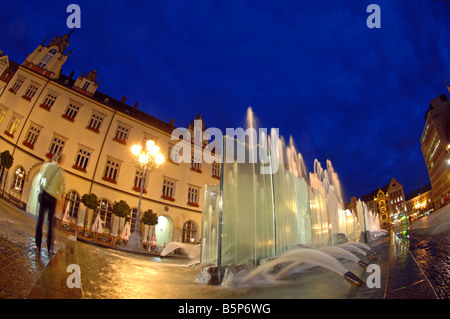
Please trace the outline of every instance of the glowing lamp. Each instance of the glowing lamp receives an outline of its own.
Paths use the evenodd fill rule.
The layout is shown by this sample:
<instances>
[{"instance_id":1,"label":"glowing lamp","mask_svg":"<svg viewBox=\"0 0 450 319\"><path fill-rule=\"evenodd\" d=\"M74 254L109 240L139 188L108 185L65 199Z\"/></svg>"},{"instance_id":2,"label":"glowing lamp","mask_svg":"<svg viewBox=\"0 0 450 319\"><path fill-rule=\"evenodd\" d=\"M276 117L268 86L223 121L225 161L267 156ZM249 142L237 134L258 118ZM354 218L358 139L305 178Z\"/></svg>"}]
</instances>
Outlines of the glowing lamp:
<instances>
[{"instance_id":1,"label":"glowing lamp","mask_svg":"<svg viewBox=\"0 0 450 319\"><path fill-rule=\"evenodd\" d=\"M157 155L159 151L159 147L158 146L153 144L153 145L150 146L150 148L148 148L149 151L152 156L156 156Z\"/></svg>"},{"instance_id":2,"label":"glowing lamp","mask_svg":"<svg viewBox=\"0 0 450 319\"><path fill-rule=\"evenodd\" d=\"M137 144L138 145L133 145L131 149L131 151L134 156L138 156L140 153L142 149L142 147L141 146Z\"/></svg>"},{"instance_id":3,"label":"glowing lamp","mask_svg":"<svg viewBox=\"0 0 450 319\"><path fill-rule=\"evenodd\" d=\"M155 157L155 162L158 166L162 164L163 163L165 159L163 155L160 153L158 153Z\"/></svg>"},{"instance_id":4,"label":"glowing lamp","mask_svg":"<svg viewBox=\"0 0 450 319\"><path fill-rule=\"evenodd\" d=\"M150 150L152 146L156 145L154 144L156 143L152 140L147 140L146 144L147 150Z\"/></svg>"},{"instance_id":5,"label":"glowing lamp","mask_svg":"<svg viewBox=\"0 0 450 319\"><path fill-rule=\"evenodd\" d=\"M139 155L139 162L143 164L147 164L149 159L147 155L143 154Z\"/></svg>"}]
</instances>

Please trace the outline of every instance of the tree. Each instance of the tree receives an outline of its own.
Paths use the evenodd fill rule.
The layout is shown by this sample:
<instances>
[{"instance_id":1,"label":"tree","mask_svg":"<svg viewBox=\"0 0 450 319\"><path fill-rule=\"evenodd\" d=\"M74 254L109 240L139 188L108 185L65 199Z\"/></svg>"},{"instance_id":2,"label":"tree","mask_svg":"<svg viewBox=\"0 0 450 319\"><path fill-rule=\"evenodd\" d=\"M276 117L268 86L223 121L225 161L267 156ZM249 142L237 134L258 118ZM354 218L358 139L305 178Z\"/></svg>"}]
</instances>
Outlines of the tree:
<instances>
[{"instance_id":1,"label":"tree","mask_svg":"<svg viewBox=\"0 0 450 319\"><path fill-rule=\"evenodd\" d=\"M13 156L12 156L7 149L0 154L0 162L1 170L0 181L3 181L3 175L6 168L7 171L8 170L12 167L14 160ZM2 193L2 198L4 191L5 183L3 182Z\"/></svg>"},{"instance_id":2,"label":"tree","mask_svg":"<svg viewBox=\"0 0 450 319\"><path fill-rule=\"evenodd\" d=\"M152 209L148 209L150 210L145 211L141 219L141 222L145 224L150 226L158 224L158 217L156 213L154 213ZM150 228L151 227L149 227L148 232ZM147 236L149 235L148 233Z\"/></svg>"},{"instance_id":3,"label":"tree","mask_svg":"<svg viewBox=\"0 0 450 319\"><path fill-rule=\"evenodd\" d=\"M14 159L12 155L11 155L7 149L0 154L0 166L4 167L4 168L8 169L13 165Z\"/></svg>"},{"instance_id":4,"label":"tree","mask_svg":"<svg viewBox=\"0 0 450 319\"><path fill-rule=\"evenodd\" d=\"M113 214L119 217L119 232L120 230L120 218L128 217L131 211L131 209L127 202L123 200L118 201L120 202L115 201L113 205L113 209L112 210Z\"/></svg>"},{"instance_id":5,"label":"tree","mask_svg":"<svg viewBox=\"0 0 450 319\"><path fill-rule=\"evenodd\" d=\"M152 209L148 209L150 210L145 211L141 220L141 222L147 225L154 225L158 224L158 217L156 213L154 213Z\"/></svg>"},{"instance_id":6,"label":"tree","mask_svg":"<svg viewBox=\"0 0 450 319\"><path fill-rule=\"evenodd\" d=\"M99 203L98 196L93 193L89 194L86 194L82 195L81 202L89 209L97 210Z\"/></svg>"},{"instance_id":7,"label":"tree","mask_svg":"<svg viewBox=\"0 0 450 319\"><path fill-rule=\"evenodd\" d=\"M93 193L89 194L83 194L81 200L81 201L87 209L86 210L87 218L89 218L89 209L91 209L95 212L98 208L99 202L97 195L96 195ZM84 222L86 222L86 215L84 218Z\"/></svg>"}]
</instances>

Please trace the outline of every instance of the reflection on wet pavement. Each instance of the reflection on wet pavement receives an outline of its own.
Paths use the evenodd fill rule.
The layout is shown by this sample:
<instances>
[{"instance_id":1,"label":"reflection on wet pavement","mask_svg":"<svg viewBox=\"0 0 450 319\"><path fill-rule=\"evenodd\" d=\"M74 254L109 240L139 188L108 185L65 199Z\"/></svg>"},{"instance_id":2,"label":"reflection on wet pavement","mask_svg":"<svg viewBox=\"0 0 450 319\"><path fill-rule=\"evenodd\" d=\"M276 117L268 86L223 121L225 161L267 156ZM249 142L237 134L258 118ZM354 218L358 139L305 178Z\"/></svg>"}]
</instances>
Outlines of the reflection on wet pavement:
<instances>
[{"instance_id":1,"label":"reflection on wet pavement","mask_svg":"<svg viewBox=\"0 0 450 319\"><path fill-rule=\"evenodd\" d=\"M200 270L188 267L190 261L171 258L162 258L139 255L78 242L78 255L81 271L83 298L93 299L106 298L135 299L235 299L250 298L254 299L309 298L323 299L336 298L370 298L379 299L383 298L384 289L371 289L366 286L356 287L349 285L347 281L334 272L318 267L279 284L247 287L231 288L209 285L202 285L194 282ZM381 242L376 250L380 251L376 263L386 270L389 257L389 238ZM363 280L367 279L369 273L354 262L343 261L344 265ZM383 272L380 285L384 288L387 276Z\"/></svg>"},{"instance_id":2,"label":"reflection on wet pavement","mask_svg":"<svg viewBox=\"0 0 450 319\"><path fill-rule=\"evenodd\" d=\"M34 239L30 237L26 237L22 238L20 245L12 242L3 236L0 236L0 267L1 271L0 282L0 299L19 299L26 298L34 282L38 279L40 274L49 263L49 256L44 252L39 253L34 246Z\"/></svg>"},{"instance_id":3,"label":"reflection on wet pavement","mask_svg":"<svg viewBox=\"0 0 450 319\"><path fill-rule=\"evenodd\" d=\"M426 228L422 228L412 229L406 226L402 229L398 230L396 233L402 240L411 253L417 263L420 267L427 279L433 287L438 298L443 299L450 299L450 230L437 233L431 232L431 224Z\"/></svg>"},{"instance_id":4,"label":"reflection on wet pavement","mask_svg":"<svg viewBox=\"0 0 450 319\"><path fill-rule=\"evenodd\" d=\"M424 239L419 236L413 234L409 234L410 249L417 262L433 286L439 298L444 298L446 299L450 298L450 255L449 236L438 238Z\"/></svg>"},{"instance_id":5,"label":"reflection on wet pavement","mask_svg":"<svg viewBox=\"0 0 450 319\"><path fill-rule=\"evenodd\" d=\"M213 286L201 286L194 283L199 270L187 267L190 261L173 259L161 259L157 257L144 256L100 247L78 242L78 255L81 271L83 298L108 299L113 298L128 299L143 298L147 299L208 298L212 290L217 298L226 298L230 297L226 289Z\"/></svg>"}]
</instances>

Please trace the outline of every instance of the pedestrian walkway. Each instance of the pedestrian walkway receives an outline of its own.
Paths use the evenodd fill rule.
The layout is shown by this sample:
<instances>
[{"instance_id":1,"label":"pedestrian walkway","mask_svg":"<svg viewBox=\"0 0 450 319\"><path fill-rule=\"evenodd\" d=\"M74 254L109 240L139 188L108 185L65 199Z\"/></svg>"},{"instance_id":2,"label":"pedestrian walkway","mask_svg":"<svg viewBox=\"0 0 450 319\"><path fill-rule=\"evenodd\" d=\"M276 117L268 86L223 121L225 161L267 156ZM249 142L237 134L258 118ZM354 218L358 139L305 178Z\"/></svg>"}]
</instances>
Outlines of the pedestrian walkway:
<instances>
[{"instance_id":1,"label":"pedestrian walkway","mask_svg":"<svg viewBox=\"0 0 450 319\"><path fill-rule=\"evenodd\" d=\"M436 299L437 297L434 289L411 254L406 244L391 231L390 240L390 258L388 270L388 278L385 293L385 299Z\"/></svg>"},{"instance_id":2,"label":"pedestrian walkway","mask_svg":"<svg viewBox=\"0 0 450 319\"><path fill-rule=\"evenodd\" d=\"M77 287L69 288L67 281L69 276L72 272L67 271L69 265L79 265L77 254L77 245L75 236L70 237L64 241L63 245L52 259L40 276L38 280L27 297L29 299L78 299L82 297L82 289Z\"/></svg>"},{"instance_id":3,"label":"pedestrian walkway","mask_svg":"<svg viewBox=\"0 0 450 319\"><path fill-rule=\"evenodd\" d=\"M74 237L60 231L55 231L55 254L49 254L44 247L40 253L34 246L34 231L36 223L36 216L27 213L0 199L0 266L2 270L2 276L0 276L0 298L13 299L31 298L29 299L59 298L63 299L83 297L82 288L68 288L67 279L70 274L67 270L68 265L78 264L78 243ZM328 295L324 298L334 298L417 299L435 299L436 295L432 286L424 274L413 256L409 253L408 248L392 231L390 236L370 244L378 249L378 258L375 262L380 266L382 274L381 281L384 285L379 289L353 289L351 294L347 295L337 292L332 295ZM94 281L100 278L93 277L87 280Z\"/></svg>"},{"instance_id":4,"label":"pedestrian walkway","mask_svg":"<svg viewBox=\"0 0 450 319\"><path fill-rule=\"evenodd\" d=\"M67 286L66 281L69 274L66 270L69 264L77 263L76 248L76 241L70 241L67 235L62 232L55 230L53 253L50 253L44 248L39 252L34 243L34 236L37 217L22 210L8 202L0 199L0 266L1 270L0 283L0 299L49 298L78 298L82 296L81 289L66 291ZM43 247L47 247L45 242L47 225L44 226Z\"/></svg>"}]
</instances>

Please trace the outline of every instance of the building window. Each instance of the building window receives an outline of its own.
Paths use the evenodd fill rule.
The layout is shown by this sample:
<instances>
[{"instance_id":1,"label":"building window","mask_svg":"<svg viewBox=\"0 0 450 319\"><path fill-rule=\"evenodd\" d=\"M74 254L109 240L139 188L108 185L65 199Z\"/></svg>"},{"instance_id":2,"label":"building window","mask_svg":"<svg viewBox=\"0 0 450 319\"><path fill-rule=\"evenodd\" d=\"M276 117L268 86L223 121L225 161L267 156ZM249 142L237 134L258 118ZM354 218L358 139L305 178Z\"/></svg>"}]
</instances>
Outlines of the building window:
<instances>
[{"instance_id":1,"label":"building window","mask_svg":"<svg viewBox=\"0 0 450 319\"><path fill-rule=\"evenodd\" d=\"M141 145L146 145L147 143L147 141L152 141L156 144L154 145L158 145L158 138L151 134L144 132L143 144Z\"/></svg>"},{"instance_id":2,"label":"building window","mask_svg":"<svg viewBox=\"0 0 450 319\"><path fill-rule=\"evenodd\" d=\"M87 91L91 83L90 81L86 80L86 81L83 86L82 89L82 90Z\"/></svg>"},{"instance_id":3,"label":"building window","mask_svg":"<svg viewBox=\"0 0 450 319\"><path fill-rule=\"evenodd\" d=\"M120 123L119 123L117 127L114 139L116 141L123 144L126 144L127 139L128 139L130 128Z\"/></svg>"},{"instance_id":4,"label":"building window","mask_svg":"<svg viewBox=\"0 0 450 319\"><path fill-rule=\"evenodd\" d=\"M24 145L32 149L34 149L34 146L36 142L40 132L42 128L34 124L31 124L26 136L25 140L23 141L23 145Z\"/></svg>"},{"instance_id":5,"label":"building window","mask_svg":"<svg viewBox=\"0 0 450 319\"><path fill-rule=\"evenodd\" d=\"M54 104L56 100L57 96L55 93L51 92L49 92L45 98L42 104L40 104L41 107L49 111Z\"/></svg>"},{"instance_id":6,"label":"building window","mask_svg":"<svg viewBox=\"0 0 450 319\"><path fill-rule=\"evenodd\" d=\"M7 109L2 106L0 109L0 122L1 124L6 114Z\"/></svg>"},{"instance_id":7,"label":"building window","mask_svg":"<svg viewBox=\"0 0 450 319\"><path fill-rule=\"evenodd\" d=\"M65 139L56 135L53 136L52 142L50 146L49 151L46 155L46 157L51 158L53 157L53 155L61 153L65 143Z\"/></svg>"},{"instance_id":8,"label":"building window","mask_svg":"<svg viewBox=\"0 0 450 319\"><path fill-rule=\"evenodd\" d=\"M98 113L93 113L89 122L87 128L93 131L98 133L104 118L104 116Z\"/></svg>"},{"instance_id":9,"label":"building window","mask_svg":"<svg viewBox=\"0 0 450 319\"><path fill-rule=\"evenodd\" d=\"M138 169L137 168L134 180L134 185L133 189L138 192L140 192L142 183L143 174L142 170ZM146 189L147 181L147 177L148 175L146 173L146 178L144 181L144 186L143 193L147 193Z\"/></svg>"},{"instance_id":10,"label":"building window","mask_svg":"<svg viewBox=\"0 0 450 319\"><path fill-rule=\"evenodd\" d=\"M13 86L9 89L9 91L15 94L17 93L17 92L20 88L24 82L25 80L24 78L18 77L16 81Z\"/></svg>"},{"instance_id":11,"label":"building window","mask_svg":"<svg viewBox=\"0 0 450 319\"><path fill-rule=\"evenodd\" d=\"M80 109L80 106L71 102L66 109L62 117L67 119L73 122Z\"/></svg>"},{"instance_id":12,"label":"building window","mask_svg":"<svg viewBox=\"0 0 450 319\"><path fill-rule=\"evenodd\" d=\"M195 237L197 230L195 225L192 221L188 221L184 224L183 228L182 241L184 243L194 243L195 241Z\"/></svg>"},{"instance_id":13,"label":"building window","mask_svg":"<svg viewBox=\"0 0 450 319\"><path fill-rule=\"evenodd\" d=\"M49 50L47 54L42 61L38 63L38 67L43 68L45 68L48 63L53 57L57 52L57 49L53 48L54 49Z\"/></svg>"},{"instance_id":14,"label":"building window","mask_svg":"<svg viewBox=\"0 0 450 319\"><path fill-rule=\"evenodd\" d=\"M72 222L76 222L77 217L81 200L80 196L79 195L76 191L72 191L66 194L64 208Z\"/></svg>"},{"instance_id":15,"label":"building window","mask_svg":"<svg viewBox=\"0 0 450 319\"><path fill-rule=\"evenodd\" d=\"M162 194L162 198L165 199L173 201L176 199L174 199L175 193L175 181L168 179L164 179L163 186Z\"/></svg>"},{"instance_id":16,"label":"building window","mask_svg":"<svg viewBox=\"0 0 450 319\"><path fill-rule=\"evenodd\" d=\"M110 233L111 229L112 219L112 204L108 201L104 199L102 199L99 203L99 210L98 214L100 214L100 219L103 224L103 227L104 233ZM94 220L95 222L95 218L98 216L95 216Z\"/></svg>"},{"instance_id":17,"label":"building window","mask_svg":"<svg viewBox=\"0 0 450 319\"><path fill-rule=\"evenodd\" d=\"M80 147L77 153L75 164L74 163L73 168L86 172L86 169L92 152L82 147Z\"/></svg>"},{"instance_id":18,"label":"building window","mask_svg":"<svg viewBox=\"0 0 450 319\"><path fill-rule=\"evenodd\" d=\"M194 140L197 142L202 142L202 132L201 128L196 127L195 129L194 136Z\"/></svg>"},{"instance_id":19,"label":"building window","mask_svg":"<svg viewBox=\"0 0 450 319\"><path fill-rule=\"evenodd\" d=\"M220 180L221 167L219 163L212 163L212 176L216 178L219 178Z\"/></svg>"},{"instance_id":20,"label":"building window","mask_svg":"<svg viewBox=\"0 0 450 319\"><path fill-rule=\"evenodd\" d=\"M39 87L37 84L33 83L28 87L28 88L25 93L22 97L26 100L29 101L33 98L37 91Z\"/></svg>"},{"instance_id":21,"label":"building window","mask_svg":"<svg viewBox=\"0 0 450 319\"><path fill-rule=\"evenodd\" d=\"M196 172L200 173L202 172L201 167L201 159L196 156L192 156L191 161L191 170L196 171Z\"/></svg>"},{"instance_id":22,"label":"building window","mask_svg":"<svg viewBox=\"0 0 450 319\"><path fill-rule=\"evenodd\" d=\"M19 193L22 193L23 188L25 179L25 170L22 168L24 167L20 167L15 170L14 175L12 187L13 190Z\"/></svg>"},{"instance_id":23,"label":"building window","mask_svg":"<svg viewBox=\"0 0 450 319\"><path fill-rule=\"evenodd\" d=\"M425 129L425 132L422 139L421 143L422 145L425 140L428 132L428 130L430 125L428 123Z\"/></svg>"},{"instance_id":24,"label":"building window","mask_svg":"<svg viewBox=\"0 0 450 319\"><path fill-rule=\"evenodd\" d=\"M136 227L137 209L138 208L133 208L131 211L131 216L129 221L130 223L130 233L133 233ZM139 222L139 228L138 230L140 234L142 231L142 222ZM143 215L139 216L142 217L142 216ZM142 210L141 213L142 215Z\"/></svg>"},{"instance_id":25,"label":"building window","mask_svg":"<svg viewBox=\"0 0 450 319\"><path fill-rule=\"evenodd\" d=\"M188 205L196 207L199 207L199 198L200 188L192 186L189 186L188 191Z\"/></svg>"},{"instance_id":26,"label":"building window","mask_svg":"<svg viewBox=\"0 0 450 319\"><path fill-rule=\"evenodd\" d=\"M118 172L120 165L120 163L116 160L111 159L107 159L107 160L103 177L103 180L105 180L113 183L117 183Z\"/></svg>"},{"instance_id":27,"label":"building window","mask_svg":"<svg viewBox=\"0 0 450 319\"><path fill-rule=\"evenodd\" d=\"M8 125L7 128L4 133L9 136L14 138L14 134L17 130L21 121L21 117L14 113L13 116Z\"/></svg>"},{"instance_id":28,"label":"building window","mask_svg":"<svg viewBox=\"0 0 450 319\"><path fill-rule=\"evenodd\" d=\"M174 163L179 164L180 162L180 156L182 156L182 148L178 145L173 145L169 144L168 154L167 158Z\"/></svg>"}]
</instances>

